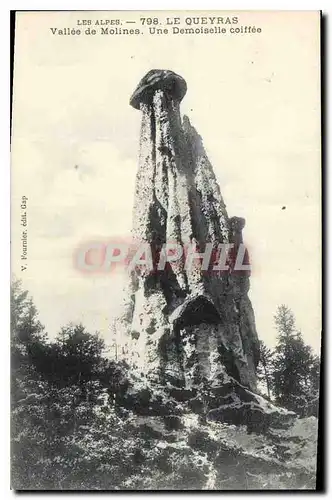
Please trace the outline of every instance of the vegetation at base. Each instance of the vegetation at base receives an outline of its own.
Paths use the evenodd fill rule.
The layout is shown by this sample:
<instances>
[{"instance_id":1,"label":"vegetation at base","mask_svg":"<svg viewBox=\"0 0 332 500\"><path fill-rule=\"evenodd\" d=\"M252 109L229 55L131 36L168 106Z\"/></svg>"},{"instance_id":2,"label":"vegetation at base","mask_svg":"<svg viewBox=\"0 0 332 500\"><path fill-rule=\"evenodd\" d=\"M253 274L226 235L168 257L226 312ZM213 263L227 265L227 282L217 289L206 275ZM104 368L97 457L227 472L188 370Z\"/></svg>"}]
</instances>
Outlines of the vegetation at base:
<instances>
[{"instance_id":1,"label":"vegetation at base","mask_svg":"<svg viewBox=\"0 0 332 500\"><path fill-rule=\"evenodd\" d=\"M305 344L301 332L296 329L295 318L291 310L285 305L280 305L274 318L278 334L276 348L272 351L261 340L261 358L258 367L258 378L263 383L267 396L277 405L293 411L302 417L310 416L318 414L320 371L320 358L314 354L311 347Z\"/></svg>"}]
</instances>

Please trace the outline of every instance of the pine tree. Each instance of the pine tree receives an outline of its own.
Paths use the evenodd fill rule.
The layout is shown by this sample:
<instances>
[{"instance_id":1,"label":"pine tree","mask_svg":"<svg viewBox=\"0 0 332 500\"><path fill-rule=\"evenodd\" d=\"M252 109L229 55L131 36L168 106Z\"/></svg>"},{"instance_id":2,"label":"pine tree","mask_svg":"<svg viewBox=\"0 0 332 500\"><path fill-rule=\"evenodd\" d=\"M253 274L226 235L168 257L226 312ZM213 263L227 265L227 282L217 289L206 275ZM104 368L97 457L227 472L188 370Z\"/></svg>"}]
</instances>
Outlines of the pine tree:
<instances>
[{"instance_id":1,"label":"pine tree","mask_svg":"<svg viewBox=\"0 0 332 500\"><path fill-rule=\"evenodd\" d=\"M12 485L17 486L28 484L29 478L33 472L29 465L35 463L42 452L45 439L45 420L42 409L42 401L47 391L47 385L38 371L33 361L37 351L42 351L46 345L45 341L46 337L45 331L38 318L38 313L31 297L23 289L20 281L14 280L11 287L11 448L12 470Z\"/></svg>"},{"instance_id":2,"label":"pine tree","mask_svg":"<svg viewBox=\"0 0 332 500\"><path fill-rule=\"evenodd\" d=\"M261 339L260 344L260 361L257 368L257 375L258 379L263 383L266 388L268 398L271 399L272 393L272 387L274 366L273 361L274 356L274 352L267 347L265 343Z\"/></svg>"},{"instance_id":3,"label":"pine tree","mask_svg":"<svg viewBox=\"0 0 332 500\"><path fill-rule=\"evenodd\" d=\"M310 374L315 361L311 347L304 343L301 332L297 331L295 323L295 318L291 310L285 305L281 305L277 310L275 317L275 322L278 333L278 338L277 345L275 350L276 354L274 362L273 383L273 389L277 404L281 405L302 415L306 414L306 408L311 397L311 389L312 383L310 378Z\"/></svg>"},{"instance_id":4,"label":"pine tree","mask_svg":"<svg viewBox=\"0 0 332 500\"><path fill-rule=\"evenodd\" d=\"M28 387L38 383L40 378L32 361L35 352L41 350L46 344L46 335L43 327L38 318L38 313L32 299L27 292L22 289L22 283L18 280L14 279L11 288L11 381L12 403L15 404L15 401L21 397L22 393L28 391Z\"/></svg>"},{"instance_id":5,"label":"pine tree","mask_svg":"<svg viewBox=\"0 0 332 500\"><path fill-rule=\"evenodd\" d=\"M12 347L20 345L24 351L23 347L34 341L44 342L46 336L43 325L40 322L38 318L38 313L32 299L28 294L28 291L23 290L21 281L14 279L11 286L11 335Z\"/></svg>"},{"instance_id":6,"label":"pine tree","mask_svg":"<svg viewBox=\"0 0 332 500\"><path fill-rule=\"evenodd\" d=\"M306 407L306 415L309 416L313 415L318 417L319 398L320 380L320 360L319 356L314 355L312 361L309 371L309 382L308 395L307 399L308 399Z\"/></svg>"}]
</instances>

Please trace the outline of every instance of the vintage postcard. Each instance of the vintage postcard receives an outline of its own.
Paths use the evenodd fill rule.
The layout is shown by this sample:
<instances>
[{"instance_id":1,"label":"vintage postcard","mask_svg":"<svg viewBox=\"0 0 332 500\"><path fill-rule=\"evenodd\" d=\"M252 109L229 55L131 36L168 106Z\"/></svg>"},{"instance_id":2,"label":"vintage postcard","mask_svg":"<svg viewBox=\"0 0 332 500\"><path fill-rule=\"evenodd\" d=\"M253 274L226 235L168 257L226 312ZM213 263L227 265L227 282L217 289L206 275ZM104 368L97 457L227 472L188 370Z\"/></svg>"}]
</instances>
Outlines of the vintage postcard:
<instances>
[{"instance_id":1,"label":"vintage postcard","mask_svg":"<svg viewBox=\"0 0 332 500\"><path fill-rule=\"evenodd\" d=\"M12 317L11 334L11 482L14 490L316 490L319 486L320 453L318 446L321 339L321 112L320 11L22 11L15 14L11 155Z\"/></svg>"}]
</instances>

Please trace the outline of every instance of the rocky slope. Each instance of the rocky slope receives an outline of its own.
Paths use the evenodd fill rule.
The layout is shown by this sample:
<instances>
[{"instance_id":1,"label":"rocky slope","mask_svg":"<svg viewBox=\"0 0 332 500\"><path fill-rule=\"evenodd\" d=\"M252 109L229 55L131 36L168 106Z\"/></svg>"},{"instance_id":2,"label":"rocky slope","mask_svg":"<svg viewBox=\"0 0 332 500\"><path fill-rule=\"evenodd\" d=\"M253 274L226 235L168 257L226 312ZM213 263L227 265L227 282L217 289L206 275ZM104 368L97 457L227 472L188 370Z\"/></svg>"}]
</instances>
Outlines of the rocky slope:
<instances>
[{"instance_id":1,"label":"rocky slope","mask_svg":"<svg viewBox=\"0 0 332 500\"><path fill-rule=\"evenodd\" d=\"M132 373L127 393L119 397L118 403L124 408L128 408L128 421L132 427L131 434L141 441L137 473L123 480L121 489L212 490L283 489L316 489L317 421L315 417L300 419L293 413L277 407L256 395L257 406L253 404L243 405L233 385L233 400L225 401L222 396L218 398L211 387L201 387L195 392L184 394L183 390L151 384L147 379Z\"/></svg>"}]
</instances>

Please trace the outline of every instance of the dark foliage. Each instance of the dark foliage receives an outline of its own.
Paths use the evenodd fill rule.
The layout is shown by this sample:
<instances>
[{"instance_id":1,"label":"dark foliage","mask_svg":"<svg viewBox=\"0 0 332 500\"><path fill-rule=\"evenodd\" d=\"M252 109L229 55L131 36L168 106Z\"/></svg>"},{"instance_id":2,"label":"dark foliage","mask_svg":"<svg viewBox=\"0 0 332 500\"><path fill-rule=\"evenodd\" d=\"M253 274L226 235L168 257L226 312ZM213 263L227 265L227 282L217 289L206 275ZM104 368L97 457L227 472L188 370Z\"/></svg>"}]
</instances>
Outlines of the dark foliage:
<instances>
[{"instance_id":1,"label":"dark foliage","mask_svg":"<svg viewBox=\"0 0 332 500\"><path fill-rule=\"evenodd\" d=\"M320 358L314 355L311 347L305 344L301 333L296 328L294 315L290 309L285 305L281 305L278 309L275 318L275 322L278 333L277 343L273 358L269 358L270 372L272 376L272 389L275 401L279 405L296 412L302 417L306 416L317 415L318 408L319 394Z\"/></svg>"}]
</instances>

